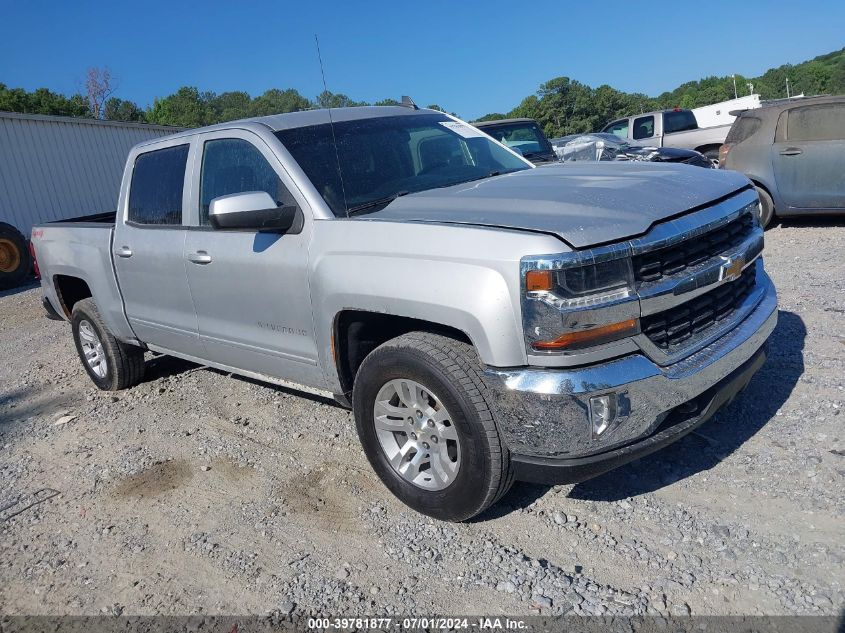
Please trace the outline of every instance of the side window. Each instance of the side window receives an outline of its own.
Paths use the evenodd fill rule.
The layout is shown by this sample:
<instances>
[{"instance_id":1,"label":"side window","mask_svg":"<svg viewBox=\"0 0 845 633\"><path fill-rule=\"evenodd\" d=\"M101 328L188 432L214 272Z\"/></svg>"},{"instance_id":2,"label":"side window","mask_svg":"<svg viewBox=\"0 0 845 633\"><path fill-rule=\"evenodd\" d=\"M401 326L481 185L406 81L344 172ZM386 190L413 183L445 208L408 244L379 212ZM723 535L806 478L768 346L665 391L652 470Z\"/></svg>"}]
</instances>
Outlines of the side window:
<instances>
[{"instance_id":1,"label":"side window","mask_svg":"<svg viewBox=\"0 0 845 633\"><path fill-rule=\"evenodd\" d=\"M742 142L751 137L760 128L762 121L758 118L746 115L742 115L736 119L731 127L725 140L725 144L734 144Z\"/></svg>"},{"instance_id":2,"label":"side window","mask_svg":"<svg viewBox=\"0 0 845 633\"><path fill-rule=\"evenodd\" d=\"M678 110L664 113L663 124L663 133L667 134L697 129L698 128L697 121L693 113L687 110Z\"/></svg>"},{"instance_id":3,"label":"side window","mask_svg":"<svg viewBox=\"0 0 845 633\"><path fill-rule=\"evenodd\" d=\"M654 134L654 116L650 115L650 116L641 117L634 120L633 129L633 139L638 140L652 137Z\"/></svg>"},{"instance_id":4,"label":"side window","mask_svg":"<svg viewBox=\"0 0 845 633\"><path fill-rule=\"evenodd\" d=\"M845 103L832 103L794 108L789 111L787 125L787 141L814 141L845 140Z\"/></svg>"},{"instance_id":5,"label":"side window","mask_svg":"<svg viewBox=\"0 0 845 633\"><path fill-rule=\"evenodd\" d=\"M145 225L182 225L182 201L185 173L189 147L187 144L140 154L135 161L130 188L128 221Z\"/></svg>"},{"instance_id":6,"label":"side window","mask_svg":"<svg viewBox=\"0 0 845 633\"><path fill-rule=\"evenodd\" d=\"M267 192L279 206L295 205L295 201L275 171L257 148L249 142L242 139L217 139L204 142L200 190L200 225L209 225L208 219L210 202L217 197L238 193L261 191Z\"/></svg>"},{"instance_id":7,"label":"side window","mask_svg":"<svg viewBox=\"0 0 845 633\"><path fill-rule=\"evenodd\" d=\"M628 131L629 127L627 118L610 124L602 131L604 132L613 134L622 139L627 139L628 135Z\"/></svg>"}]
</instances>

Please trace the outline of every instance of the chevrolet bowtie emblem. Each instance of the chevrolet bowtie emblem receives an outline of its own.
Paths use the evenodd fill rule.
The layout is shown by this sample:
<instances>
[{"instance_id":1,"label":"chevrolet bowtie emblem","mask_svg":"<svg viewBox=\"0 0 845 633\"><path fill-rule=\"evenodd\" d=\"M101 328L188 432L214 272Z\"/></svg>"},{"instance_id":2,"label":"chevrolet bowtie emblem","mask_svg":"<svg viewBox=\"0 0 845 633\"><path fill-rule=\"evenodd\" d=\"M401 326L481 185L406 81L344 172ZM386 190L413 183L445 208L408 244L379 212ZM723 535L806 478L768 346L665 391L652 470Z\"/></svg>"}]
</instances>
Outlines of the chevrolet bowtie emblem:
<instances>
[{"instance_id":1,"label":"chevrolet bowtie emblem","mask_svg":"<svg viewBox=\"0 0 845 633\"><path fill-rule=\"evenodd\" d=\"M734 281L741 275L745 265L745 257L741 255L732 258L721 256L721 258L724 262L720 269L720 280Z\"/></svg>"}]
</instances>

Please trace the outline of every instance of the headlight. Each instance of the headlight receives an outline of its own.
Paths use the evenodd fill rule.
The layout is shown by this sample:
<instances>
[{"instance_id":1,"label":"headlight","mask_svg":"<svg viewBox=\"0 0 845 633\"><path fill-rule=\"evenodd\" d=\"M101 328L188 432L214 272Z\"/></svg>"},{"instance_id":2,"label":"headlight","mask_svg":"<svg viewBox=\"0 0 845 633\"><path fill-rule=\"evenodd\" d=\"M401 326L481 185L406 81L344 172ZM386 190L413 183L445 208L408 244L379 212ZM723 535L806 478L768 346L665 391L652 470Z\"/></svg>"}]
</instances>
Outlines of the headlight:
<instances>
[{"instance_id":1,"label":"headlight","mask_svg":"<svg viewBox=\"0 0 845 633\"><path fill-rule=\"evenodd\" d=\"M526 340L530 352L559 353L596 346L639 333L639 313L630 257L622 256L597 258L579 253L557 258L535 258L523 262L524 278L524 293L523 312Z\"/></svg>"},{"instance_id":2,"label":"headlight","mask_svg":"<svg viewBox=\"0 0 845 633\"><path fill-rule=\"evenodd\" d=\"M630 258L609 260L594 264L571 267L559 270L541 270L529 271L526 275L526 287L530 297L548 301L560 308L587 306L623 299L633 293L633 276Z\"/></svg>"}]
</instances>

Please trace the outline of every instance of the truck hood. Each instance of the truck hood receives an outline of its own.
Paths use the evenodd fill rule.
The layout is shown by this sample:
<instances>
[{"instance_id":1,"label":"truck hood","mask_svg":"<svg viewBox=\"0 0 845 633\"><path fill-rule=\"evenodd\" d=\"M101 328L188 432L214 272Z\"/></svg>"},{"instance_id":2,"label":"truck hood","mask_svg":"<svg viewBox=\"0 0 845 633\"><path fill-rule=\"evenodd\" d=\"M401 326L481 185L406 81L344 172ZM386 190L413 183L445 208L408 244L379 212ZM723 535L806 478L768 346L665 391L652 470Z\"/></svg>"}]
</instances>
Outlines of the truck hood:
<instances>
[{"instance_id":1,"label":"truck hood","mask_svg":"<svg viewBox=\"0 0 845 633\"><path fill-rule=\"evenodd\" d=\"M363 216L360 220L380 220L463 224L535 231L556 235L574 248L582 248L621 240L643 234L656 222L692 210L739 191L751 183L740 173L665 163L608 163L551 165L512 173L453 186L414 193L397 199L380 211Z\"/></svg>"}]
</instances>

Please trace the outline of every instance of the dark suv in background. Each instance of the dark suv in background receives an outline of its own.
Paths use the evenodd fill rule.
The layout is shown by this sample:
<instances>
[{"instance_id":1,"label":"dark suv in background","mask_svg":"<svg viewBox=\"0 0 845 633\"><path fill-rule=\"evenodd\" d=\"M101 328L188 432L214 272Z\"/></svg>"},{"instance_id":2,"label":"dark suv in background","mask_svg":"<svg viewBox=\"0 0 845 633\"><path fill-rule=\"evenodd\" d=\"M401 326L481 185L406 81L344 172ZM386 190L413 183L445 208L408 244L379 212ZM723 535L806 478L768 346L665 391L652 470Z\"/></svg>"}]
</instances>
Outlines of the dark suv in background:
<instances>
[{"instance_id":1,"label":"dark suv in background","mask_svg":"<svg viewBox=\"0 0 845 633\"><path fill-rule=\"evenodd\" d=\"M473 122L474 126L508 147L518 152L532 163L537 164L556 162L558 158L550 142L535 120L528 118L516 118L514 119L507 119Z\"/></svg>"},{"instance_id":2,"label":"dark suv in background","mask_svg":"<svg viewBox=\"0 0 845 633\"><path fill-rule=\"evenodd\" d=\"M760 108L744 111L736 118L720 151L719 160L720 167L742 172L753 181L759 192L761 202L760 221L763 226L769 224L775 214L781 217L809 214L845 214L845 96L792 99L774 102Z\"/></svg>"}]
</instances>

